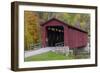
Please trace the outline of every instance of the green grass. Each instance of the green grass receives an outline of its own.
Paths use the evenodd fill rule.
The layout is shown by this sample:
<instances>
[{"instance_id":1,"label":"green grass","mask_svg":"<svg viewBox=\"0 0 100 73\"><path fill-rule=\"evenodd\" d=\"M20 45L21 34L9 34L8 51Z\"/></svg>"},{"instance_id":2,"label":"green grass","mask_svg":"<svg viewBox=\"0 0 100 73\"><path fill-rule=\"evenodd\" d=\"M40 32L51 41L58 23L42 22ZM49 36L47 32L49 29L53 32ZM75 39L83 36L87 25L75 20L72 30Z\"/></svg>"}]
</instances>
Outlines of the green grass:
<instances>
[{"instance_id":1,"label":"green grass","mask_svg":"<svg viewBox=\"0 0 100 73\"><path fill-rule=\"evenodd\" d=\"M77 56L76 54L75 59L85 59L90 58L90 54L84 53L78 55Z\"/></svg>"},{"instance_id":2,"label":"green grass","mask_svg":"<svg viewBox=\"0 0 100 73\"><path fill-rule=\"evenodd\" d=\"M50 51L50 52L45 53L33 56L26 58L25 57L25 61L40 61L53 60L63 60L70 59L74 59L74 56L72 55L67 56L60 54L55 53Z\"/></svg>"}]
</instances>

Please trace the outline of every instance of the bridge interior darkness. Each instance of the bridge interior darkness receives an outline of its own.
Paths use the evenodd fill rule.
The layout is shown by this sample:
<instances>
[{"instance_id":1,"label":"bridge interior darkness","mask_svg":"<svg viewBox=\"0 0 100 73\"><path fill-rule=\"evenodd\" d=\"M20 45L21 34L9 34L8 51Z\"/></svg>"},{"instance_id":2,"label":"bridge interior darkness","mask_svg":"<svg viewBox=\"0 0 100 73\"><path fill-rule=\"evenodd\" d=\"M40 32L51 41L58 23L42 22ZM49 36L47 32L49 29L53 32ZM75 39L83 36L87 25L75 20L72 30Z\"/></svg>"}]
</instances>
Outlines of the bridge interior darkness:
<instances>
[{"instance_id":1,"label":"bridge interior darkness","mask_svg":"<svg viewBox=\"0 0 100 73\"><path fill-rule=\"evenodd\" d=\"M51 47L58 46L64 46L64 30L63 26L49 26L46 28L47 34L47 46Z\"/></svg>"}]
</instances>

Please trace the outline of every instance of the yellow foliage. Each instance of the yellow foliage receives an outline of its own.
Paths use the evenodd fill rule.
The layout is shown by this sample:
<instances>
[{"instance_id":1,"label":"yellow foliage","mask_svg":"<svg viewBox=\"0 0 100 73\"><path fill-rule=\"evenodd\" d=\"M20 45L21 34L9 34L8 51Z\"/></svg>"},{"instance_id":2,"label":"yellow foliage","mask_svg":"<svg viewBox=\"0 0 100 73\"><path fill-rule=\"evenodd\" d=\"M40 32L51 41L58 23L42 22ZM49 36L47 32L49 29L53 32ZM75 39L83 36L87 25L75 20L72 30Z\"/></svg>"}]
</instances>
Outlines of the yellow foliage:
<instances>
[{"instance_id":1,"label":"yellow foliage","mask_svg":"<svg viewBox=\"0 0 100 73\"><path fill-rule=\"evenodd\" d=\"M39 26L38 28L39 25L38 16L36 12L29 11L25 11L24 14L24 36L25 40L24 38L25 42L24 41L25 45L25 49L31 49L29 48L30 44L34 44L33 43L35 44L39 42L37 42L39 39L39 32L38 34L39 30Z\"/></svg>"}]
</instances>

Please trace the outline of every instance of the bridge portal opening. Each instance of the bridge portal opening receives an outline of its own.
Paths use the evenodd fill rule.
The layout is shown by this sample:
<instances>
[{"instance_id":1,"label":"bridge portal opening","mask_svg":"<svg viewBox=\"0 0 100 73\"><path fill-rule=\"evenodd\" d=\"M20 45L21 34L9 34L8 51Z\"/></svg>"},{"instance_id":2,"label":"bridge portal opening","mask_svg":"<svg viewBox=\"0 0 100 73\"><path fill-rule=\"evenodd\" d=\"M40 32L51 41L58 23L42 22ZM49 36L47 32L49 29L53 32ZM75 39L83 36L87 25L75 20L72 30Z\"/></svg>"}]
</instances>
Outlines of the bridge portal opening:
<instances>
[{"instance_id":1,"label":"bridge portal opening","mask_svg":"<svg viewBox=\"0 0 100 73\"><path fill-rule=\"evenodd\" d=\"M47 35L47 46L51 47L60 46L64 46L64 27L62 26L48 26L46 27Z\"/></svg>"}]
</instances>

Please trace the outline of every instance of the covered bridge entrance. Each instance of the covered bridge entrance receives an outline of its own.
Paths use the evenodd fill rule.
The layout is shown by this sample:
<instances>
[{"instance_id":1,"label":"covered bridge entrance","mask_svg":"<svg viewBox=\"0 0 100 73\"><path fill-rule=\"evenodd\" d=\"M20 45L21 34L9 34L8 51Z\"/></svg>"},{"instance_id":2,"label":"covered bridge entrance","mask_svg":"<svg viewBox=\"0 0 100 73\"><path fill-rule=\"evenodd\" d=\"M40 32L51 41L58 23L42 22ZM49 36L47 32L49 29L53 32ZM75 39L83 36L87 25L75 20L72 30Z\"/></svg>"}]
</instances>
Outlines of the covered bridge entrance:
<instances>
[{"instance_id":1,"label":"covered bridge entrance","mask_svg":"<svg viewBox=\"0 0 100 73\"><path fill-rule=\"evenodd\" d=\"M52 46L50 47L61 45L59 46L64 46L64 30L63 26L48 26L46 27L47 35L47 46Z\"/></svg>"},{"instance_id":2,"label":"covered bridge entrance","mask_svg":"<svg viewBox=\"0 0 100 73\"><path fill-rule=\"evenodd\" d=\"M68 25L68 24L61 21L57 19L54 18L49 20L48 21L41 25L41 29L42 35L41 33L42 38L41 36L42 40L42 47L47 47L47 46L51 47L60 46L58 45L63 46L68 46L69 48L73 48L82 47L86 46L88 41L88 33L87 32L75 27Z\"/></svg>"}]
</instances>

